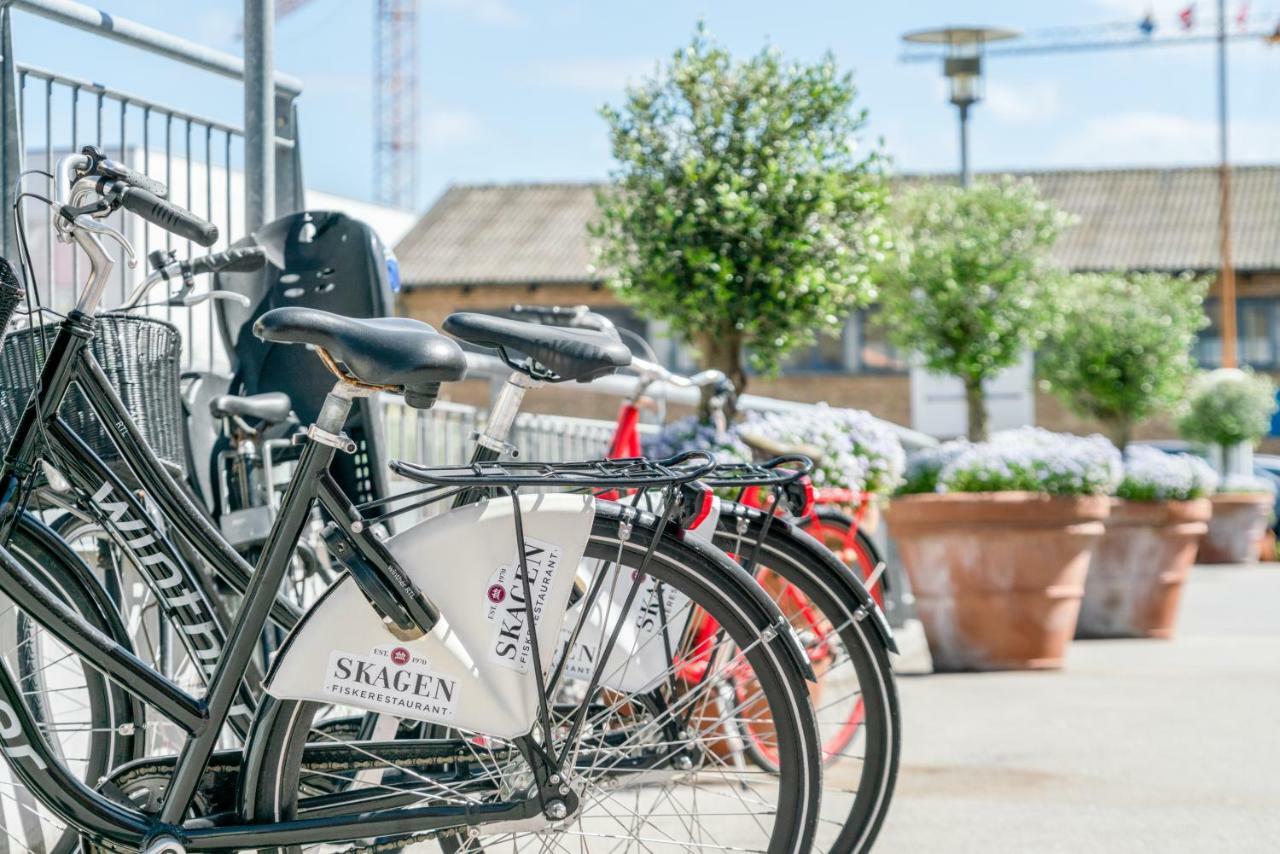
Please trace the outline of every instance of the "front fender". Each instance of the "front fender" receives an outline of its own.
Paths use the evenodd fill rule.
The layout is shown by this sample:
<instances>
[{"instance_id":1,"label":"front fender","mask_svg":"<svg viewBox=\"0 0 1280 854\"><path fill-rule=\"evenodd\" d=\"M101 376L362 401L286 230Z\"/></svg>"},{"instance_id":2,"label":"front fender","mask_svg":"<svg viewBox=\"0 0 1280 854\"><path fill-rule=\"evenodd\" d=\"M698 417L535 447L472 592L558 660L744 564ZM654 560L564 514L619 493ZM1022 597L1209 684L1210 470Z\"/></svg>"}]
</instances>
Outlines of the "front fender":
<instances>
[{"instance_id":1,"label":"front fender","mask_svg":"<svg viewBox=\"0 0 1280 854\"><path fill-rule=\"evenodd\" d=\"M782 517L774 517L769 522L769 537L787 537L793 548L805 554L807 564L841 602L857 602L856 606L849 608L851 612L864 611L875 627L877 635L890 652L897 653L898 649L886 617L861 578L820 542L789 520ZM725 501L722 505L715 541L719 548L732 549L739 542L756 542L767 516L763 511L738 503Z\"/></svg>"},{"instance_id":2,"label":"front fender","mask_svg":"<svg viewBox=\"0 0 1280 854\"><path fill-rule=\"evenodd\" d=\"M720 570L726 578L739 586L748 597L742 604L747 617L764 638L776 633L777 638L774 642L810 681L816 680L811 664L792 628L776 604L746 571L720 548L698 535L682 530L677 524L669 523L663 532L664 539L680 543L698 553L700 557ZM651 528L658 522L654 515L631 506L605 502L597 502L597 520L614 519L640 522L647 528ZM646 542L640 541L640 546L648 546Z\"/></svg>"}]
</instances>

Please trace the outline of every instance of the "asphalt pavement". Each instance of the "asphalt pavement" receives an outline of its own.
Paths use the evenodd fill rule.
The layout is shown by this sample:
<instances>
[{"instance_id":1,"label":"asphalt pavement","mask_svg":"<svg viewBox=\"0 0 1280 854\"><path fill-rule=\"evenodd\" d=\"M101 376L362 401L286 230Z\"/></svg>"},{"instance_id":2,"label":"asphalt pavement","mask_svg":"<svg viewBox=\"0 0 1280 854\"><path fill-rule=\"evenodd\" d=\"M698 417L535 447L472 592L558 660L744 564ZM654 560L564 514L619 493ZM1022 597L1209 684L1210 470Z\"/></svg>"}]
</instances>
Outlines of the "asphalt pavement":
<instances>
[{"instance_id":1,"label":"asphalt pavement","mask_svg":"<svg viewBox=\"0 0 1280 854\"><path fill-rule=\"evenodd\" d=\"M904 718L904 750L897 792L877 852L1092 852L1280 852L1280 565L1251 567L1196 567L1184 597L1178 636L1172 640L1078 641L1061 672L909 676L899 679Z\"/></svg>"}]
</instances>

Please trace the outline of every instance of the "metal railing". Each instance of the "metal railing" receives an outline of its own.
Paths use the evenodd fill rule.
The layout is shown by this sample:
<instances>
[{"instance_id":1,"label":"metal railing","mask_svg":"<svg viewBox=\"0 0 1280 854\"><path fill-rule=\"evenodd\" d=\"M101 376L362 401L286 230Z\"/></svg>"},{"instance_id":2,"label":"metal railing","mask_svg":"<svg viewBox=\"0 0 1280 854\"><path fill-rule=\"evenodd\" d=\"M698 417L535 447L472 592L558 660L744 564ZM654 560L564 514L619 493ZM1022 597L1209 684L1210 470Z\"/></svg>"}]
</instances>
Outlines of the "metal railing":
<instances>
[{"instance_id":1,"label":"metal railing","mask_svg":"<svg viewBox=\"0 0 1280 854\"><path fill-rule=\"evenodd\" d=\"M19 177L25 169L51 173L58 158L88 143L169 185L170 199L220 226L219 249L243 235L245 133L243 127L109 86L20 62L14 56L13 11L26 12L120 42L139 50L213 74L243 80L244 60L68 0L10 0L0 3L0 97L0 199L1 203L0 252L16 262L18 248L11 213ZM81 262L71 247L56 242L49 207L29 198L21 205L40 304L62 313L75 303L83 273ZM288 75L276 75L276 206L281 213L302 208L302 186L295 103L302 84ZM145 273L145 254L155 249L175 250L186 257L205 251L135 218L115 216L116 222L140 254L140 265L133 269L119 262L103 308L119 303ZM191 309L154 308L151 314L174 323L184 332L184 365L209 370L226 367L210 304ZM48 177L31 173L22 180L23 190L51 197Z\"/></svg>"}]
</instances>

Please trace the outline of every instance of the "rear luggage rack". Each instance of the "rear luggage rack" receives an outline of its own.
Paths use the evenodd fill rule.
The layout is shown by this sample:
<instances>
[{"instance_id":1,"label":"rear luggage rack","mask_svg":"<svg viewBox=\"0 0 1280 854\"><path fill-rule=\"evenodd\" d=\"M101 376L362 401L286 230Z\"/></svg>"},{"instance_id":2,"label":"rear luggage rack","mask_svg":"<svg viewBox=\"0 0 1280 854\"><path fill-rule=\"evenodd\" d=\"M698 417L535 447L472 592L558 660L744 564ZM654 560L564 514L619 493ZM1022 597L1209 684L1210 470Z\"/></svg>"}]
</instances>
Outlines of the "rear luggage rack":
<instances>
[{"instance_id":1,"label":"rear luggage rack","mask_svg":"<svg viewBox=\"0 0 1280 854\"><path fill-rule=\"evenodd\" d=\"M699 479L707 486L714 488L727 488L757 486L786 486L811 473L815 463L809 457L798 454L788 454L758 463L725 463L717 465L712 472Z\"/></svg>"},{"instance_id":2,"label":"rear luggage rack","mask_svg":"<svg viewBox=\"0 0 1280 854\"><path fill-rule=\"evenodd\" d=\"M390 463L392 470L405 478L440 487L516 487L520 486L612 489L649 488L682 484L705 477L715 469L717 463L711 453L704 451L689 451L661 460L638 458L551 463L499 461L450 466L424 466L401 460Z\"/></svg>"},{"instance_id":3,"label":"rear luggage rack","mask_svg":"<svg viewBox=\"0 0 1280 854\"><path fill-rule=\"evenodd\" d=\"M375 524L453 497L463 502L494 494L511 493L521 488L556 488L596 492L612 498L629 491L638 496L652 489L673 488L700 479L715 469L716 461L707 451L690 451L660 460L637 458L549 463L498 461L448 466L425 466L401 460L393 461L389 467L402 477L426 485L409 491L358 505L365 524Z\"/></svg>"}]
</instances>

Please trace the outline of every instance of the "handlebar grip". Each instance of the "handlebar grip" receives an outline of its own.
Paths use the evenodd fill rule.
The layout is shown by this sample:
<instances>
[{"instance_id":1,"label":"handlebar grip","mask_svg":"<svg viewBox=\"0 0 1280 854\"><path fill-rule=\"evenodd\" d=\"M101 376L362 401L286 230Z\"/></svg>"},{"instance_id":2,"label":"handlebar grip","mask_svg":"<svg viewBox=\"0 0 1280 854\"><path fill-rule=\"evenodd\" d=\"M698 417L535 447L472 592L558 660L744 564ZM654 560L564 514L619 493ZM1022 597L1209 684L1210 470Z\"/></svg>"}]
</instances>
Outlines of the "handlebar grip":
<instances>
[{"instance_id":1,"label":"handlebar grip","mask_svg":"<svg viewBox=\"0 0 1280 854\"><path fill-rule=\"evenodd\" d=\"M178 236L208 247L217 241L219 234L217 226L178 206L166 201L147 191L130 185L120 192L121 206L148 221Z\"/></svg>"},{"instance_id":2,"label":"handlebar grip","mask_svg":"<svg viewBox=\"0 0 1280 854\"><path fill-rule=\"evenodd\" d=\"M190 263L192 273L197 274L208 272L253 272L262 269L266 263L265 253L259 246L247 246L245 247L234 247L221 252L194 259Z\"/></svg>"},{"instance_id":3,"label":"handlebar grip","mask_svg":"<svg viewBox=\"0 0 1280 854\"><path fill-rule=\"evenodd\" d=\"M131 186L150 193L162 199L167 198L168 192L165 184L131 168L120 162L108 159L102 159L98 165L98 171L106 177L123 182Z\"/></svg>"}]
</instances>

